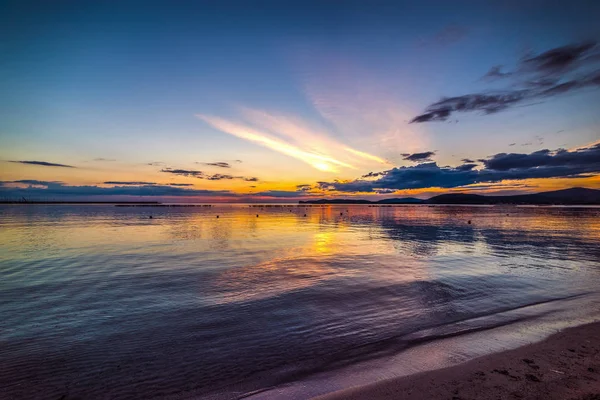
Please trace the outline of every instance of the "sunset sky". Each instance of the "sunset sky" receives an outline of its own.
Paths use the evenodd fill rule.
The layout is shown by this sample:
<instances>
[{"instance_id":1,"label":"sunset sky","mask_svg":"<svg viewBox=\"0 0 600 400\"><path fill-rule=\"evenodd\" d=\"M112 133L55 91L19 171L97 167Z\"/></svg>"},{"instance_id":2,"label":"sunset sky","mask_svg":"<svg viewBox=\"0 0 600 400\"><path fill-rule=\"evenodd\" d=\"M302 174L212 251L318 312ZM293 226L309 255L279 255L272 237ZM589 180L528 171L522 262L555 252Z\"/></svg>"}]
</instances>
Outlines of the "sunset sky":
<instances>
[{"instance_id":1,"label":"sunset sky","mask_svg":"<svg viewBox=\"0 0 600 400\"><path fill-rule=\"evenodd\" d=\"M600 189L600 1L526 1L301 1L137 2L0 0L0 197L60 199L140 199L164 201L295 201L326 196L373 198L415 196L425 198L444 192L511 193L531 192L581 186Z\"/></svg>"}]
</instances>

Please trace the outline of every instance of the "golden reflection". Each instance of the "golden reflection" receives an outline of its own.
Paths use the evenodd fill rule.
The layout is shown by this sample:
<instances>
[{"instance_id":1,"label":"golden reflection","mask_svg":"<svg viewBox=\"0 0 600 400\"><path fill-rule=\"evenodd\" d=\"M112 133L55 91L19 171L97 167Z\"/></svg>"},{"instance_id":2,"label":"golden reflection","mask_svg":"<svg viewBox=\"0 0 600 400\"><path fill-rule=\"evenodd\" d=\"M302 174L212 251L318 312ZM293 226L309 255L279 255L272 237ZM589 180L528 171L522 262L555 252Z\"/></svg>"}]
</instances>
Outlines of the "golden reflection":
<instances>
[{"instance_id":1,"label":"golden reflection","mask_svg":"<svg viewBox=\"0 0 600 400\"><path fill-rule=\"evenodd\" d=\"M330 232L318 232L314 234L314 251L318 254L331 254L333 251L333 234Z\"/></svg>"}]
</instances>

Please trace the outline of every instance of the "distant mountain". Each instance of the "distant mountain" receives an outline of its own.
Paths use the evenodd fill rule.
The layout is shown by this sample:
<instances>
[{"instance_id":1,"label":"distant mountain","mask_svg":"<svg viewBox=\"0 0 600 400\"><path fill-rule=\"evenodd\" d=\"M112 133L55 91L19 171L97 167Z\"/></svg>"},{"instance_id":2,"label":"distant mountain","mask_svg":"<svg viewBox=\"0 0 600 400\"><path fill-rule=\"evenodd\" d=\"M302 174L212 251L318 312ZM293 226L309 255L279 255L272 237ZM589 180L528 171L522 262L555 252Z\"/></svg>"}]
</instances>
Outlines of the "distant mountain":
<instances>
[{"instance_id":1,"label":"distant mountain","mask_svg":"<svg viewBox=\"0 0 600 400\"><path fill-rule=\"evenodd\" d=\"M413 204L516 204L549 205L553 204L562 205L600 205L600 190L589 189L585 188L571 188L568 189L530 194L505 196L487 196L474 194L458 193L444 194L433 197L427 200L422 200L414 198L396 198L373 201L353 199L325 199L305 201L300 201L299 204Z\"/></svg>"},{"instance_id":2,"label":"distant mountain","mask_svg":"<svg viewBox=\"0 0 600 400\"><path fill-rule=\"evenodd\" d=\"M600 190L589 189L585 188L572 188L568 189L524 195L500 196L487 196L471 194L464 194L460 193L454 194L446 194L433 197L427 200L426 203L431 204L529 204L548 205L553 204L576 205L593 205L600 204Z\"/></svg>"}]
</instances>

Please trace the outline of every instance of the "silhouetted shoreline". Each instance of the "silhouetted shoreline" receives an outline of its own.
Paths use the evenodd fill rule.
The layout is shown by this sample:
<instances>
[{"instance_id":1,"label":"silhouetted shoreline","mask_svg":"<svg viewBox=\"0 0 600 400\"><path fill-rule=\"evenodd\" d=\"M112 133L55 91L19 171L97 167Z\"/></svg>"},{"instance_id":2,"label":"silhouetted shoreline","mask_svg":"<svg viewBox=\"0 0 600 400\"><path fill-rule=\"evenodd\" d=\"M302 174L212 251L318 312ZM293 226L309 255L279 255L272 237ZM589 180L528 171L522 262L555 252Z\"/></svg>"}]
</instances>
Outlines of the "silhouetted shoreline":
<instances>
[{"instance_id":1,"label":"silhouetted shoreline","mask_svg":"<svg viewBox=\"0 0 600 400\"><path fill-rule=\"evenodd\" d=\"M456 193L439 195L425 200L413 198L394 198L374 201L355 199L324 199L303 201L299 201L299 204L370 204L374 205L397 204L454 204L477 205L512 204L521 205L600 205L600 190L589 189L585 188L573 188L569 189L523 195L501 196L487 196L474 194Z\"/></svg>"},{"instance_id":2,"label":"silhouetted shoreline","mask_svg":"<svg viewBox=\"0 0 600 400\"><path fill-rule=\"evenodd\" d=\"M0 201L0 204L25 204L23 205L32 204L63 204L67 205L76 204L90 204L123 205L160 205L163 203L150 201L144 202L136 202L114 201L44 201L28 200L24 201L22 200L20 201Z\"/></svg>"}]
</instances>

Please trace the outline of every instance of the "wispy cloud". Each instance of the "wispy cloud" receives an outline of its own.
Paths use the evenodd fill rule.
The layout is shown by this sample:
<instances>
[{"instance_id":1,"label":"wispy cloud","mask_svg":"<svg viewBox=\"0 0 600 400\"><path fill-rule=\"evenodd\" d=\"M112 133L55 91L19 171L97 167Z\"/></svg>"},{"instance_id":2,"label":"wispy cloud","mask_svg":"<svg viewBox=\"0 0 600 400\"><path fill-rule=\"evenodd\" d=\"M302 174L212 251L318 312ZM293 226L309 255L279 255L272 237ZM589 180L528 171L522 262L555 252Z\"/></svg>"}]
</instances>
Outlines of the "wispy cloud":
<instances>
[{"instance_id":1,"label":"wispy cloud","mask_svg":"<svg viewBox=\"0 0 600 400\"><path fill-rule=\"evenodd\" d=\"M218 117L198 114L197 117L220 131L233 135L298 159L321 171L337 171L341 168L356 169L358 165L366 162L384 164L389 164L383 158L353 148L334 139L331 133L322 127L313 126L300 118L288 115L270 113L265 111L241 108L241 117L244 122L236 122Z\"/></svg>"},{"instance_id":2,"label":"wispy cloud","mask_svg":"<svg viewBox=\"0 0 600 400\"><path fill-rule=\"evenodd\" d=\"M77 168L75 167L70 165L40 161L24 161L18 160L20 161L9 161L13 163L18 163L25 164L41 166L54 167L73 168Z\"/></svg>"},{"instance_id":3,"label":"wispy cloud","mask_svg":"<svg viewBox=\"0 0 600 400\"><path fill-rule=\"evenodd\" d=\"M324 171L335 171L337 166L341 166L349 168L355 168L354 166L331 157L308 150L304 150L285 141L267 133L253 128L249 126L236 123L217 117L198 114L197 117L217 129L221 131L255 143L303 161L317 169Z\"/></svg>"},{"instance_id":4,"label":"wispy cloud","mask_svg":"<svg viewBox=\"0 0 600 400\"><path fill-rule=\"evenodd\" d=\"M385 79L371 69L362 68L353 61L338 54L325 53L321 51L302 50L298 52L294 61L294 65L306 96L314 108L332 127L334 133L343 137L353 144L353 148L360 147L361 151L369 148L370 153L377 152L383 158L391 158L402 152L412 152L427 146L429 138L426 130L414 125L407 125L411 115L408 111L414 108L411 104L402 100L395 89L390 87L390 81ZM398 71L399 79L403 76L402 71Z\"/></svg>"},{"instance_id":5,"label":"wispy cloud","mask_svg":"<svg viewBox=\"0 0 600 400\"><path fill-rule=\"evenodd\" d=\"M383 164L390 164L390 162L380 157L364 152L348 147L343 147L344 150L362 158L373 161Z\"/></svg>"}]
</instances>

